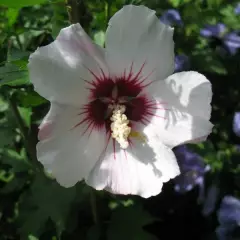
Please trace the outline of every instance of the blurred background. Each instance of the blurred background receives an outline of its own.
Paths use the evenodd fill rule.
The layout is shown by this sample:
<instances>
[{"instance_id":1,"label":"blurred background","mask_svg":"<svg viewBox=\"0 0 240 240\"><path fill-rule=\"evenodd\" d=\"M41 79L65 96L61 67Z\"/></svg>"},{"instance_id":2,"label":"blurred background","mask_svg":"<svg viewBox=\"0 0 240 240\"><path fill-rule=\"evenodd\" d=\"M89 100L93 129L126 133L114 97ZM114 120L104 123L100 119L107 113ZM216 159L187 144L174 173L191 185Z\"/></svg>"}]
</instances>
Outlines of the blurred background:
<instances>
[{"instance_id":1,"label":"blurred background","mask_svg":"<svg viewBox=\"0 0 240 240\"><path fill-rule=\"evenodd\" d=\"M180 238L187 240L240 240L240 61L240 2L232 0L87 0L0 0L0 240L20 239L27 240L55 240L59 239L68 240L170 240ZM37 47L47 45L55 39L60 29L70 24L69 20L80 23L97 44L104 46L104 36L109 18L125 4L144 5L155 10L161 21L175 28L174 38L175 42L175 71L194 70L206 75L212 84L213 96L211 121L216 126L206 142L196 145L184 145L174 149L182 172L180 176L165 185L160 195L146 199L135 196L117 196L104 192L94 192L83 183L79 183L74 187L66 189L61 187L52 179L45 175L36 159L35 146L37 142L38 125L49 108L49 103L35 92L29 81L27 67L28 57Z\"/></svg>"}]
</instances>

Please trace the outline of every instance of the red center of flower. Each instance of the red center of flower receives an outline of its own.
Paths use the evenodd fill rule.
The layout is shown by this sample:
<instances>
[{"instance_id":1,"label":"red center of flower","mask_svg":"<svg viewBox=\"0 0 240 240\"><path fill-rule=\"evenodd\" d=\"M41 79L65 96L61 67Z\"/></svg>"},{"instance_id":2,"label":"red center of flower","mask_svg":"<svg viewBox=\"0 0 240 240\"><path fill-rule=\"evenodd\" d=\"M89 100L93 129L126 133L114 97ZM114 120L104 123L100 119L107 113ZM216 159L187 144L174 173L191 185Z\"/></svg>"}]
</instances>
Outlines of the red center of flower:
<instances>
[{"instance_id":1,"label":"red center of flower","mask_svg":"<svg viewBox=\"0 0 240 240\"><path fill-rule=\"evenodd\" d=\"M143 89L150 84L149 78L150 74L147 76L142 76L142 71L145 64L143 64L139 71L135 75L132 71L132 65L128 74L124 72L123 76L119 77L111 78L105 75L106 74L102 71L102 75L98 76L95 73L88 69L95 79L91 82L86 82L90 85L89 92L90 90L89 101L83 108L80 114L84 116L83 120L74 127L76 127L83 123L87 123L87 127L84 133L90 130L90 132L95 128L99 129L105 127L107 133L110 131L111 118L113 109L110 107L116 104L123 105L127 108L124 114L125 114L130 122L130 126L132 126L134 122L139 122L146 125L150 120L151 116L156 116L155 113L158 108L156 102L143 93Z\"/></svg>"}]
</instances>

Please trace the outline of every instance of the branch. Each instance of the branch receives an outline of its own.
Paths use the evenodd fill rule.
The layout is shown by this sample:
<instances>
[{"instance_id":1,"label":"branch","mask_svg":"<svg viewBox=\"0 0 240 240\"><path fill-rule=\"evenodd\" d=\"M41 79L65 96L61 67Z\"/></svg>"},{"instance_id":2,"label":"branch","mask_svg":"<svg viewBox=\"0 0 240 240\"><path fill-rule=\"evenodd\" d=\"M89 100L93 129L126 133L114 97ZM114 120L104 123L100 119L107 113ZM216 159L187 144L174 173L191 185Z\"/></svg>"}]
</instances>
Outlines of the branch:
<instances>
[{"instance_id":1,"label":"branch","mask_svg":"<svg viewBox=\"0 0 240 240\"><path fill-rule=\"evenodd\" d=\"M69 21L74 24L75 23L80 23L81 25L85 30L88 29L89 25L90 21L91 23L92 18L91 14L90 14L86 5L84 2L84 0L66 0L66 4L69 18Z\"/></svg>"}]
</instances>

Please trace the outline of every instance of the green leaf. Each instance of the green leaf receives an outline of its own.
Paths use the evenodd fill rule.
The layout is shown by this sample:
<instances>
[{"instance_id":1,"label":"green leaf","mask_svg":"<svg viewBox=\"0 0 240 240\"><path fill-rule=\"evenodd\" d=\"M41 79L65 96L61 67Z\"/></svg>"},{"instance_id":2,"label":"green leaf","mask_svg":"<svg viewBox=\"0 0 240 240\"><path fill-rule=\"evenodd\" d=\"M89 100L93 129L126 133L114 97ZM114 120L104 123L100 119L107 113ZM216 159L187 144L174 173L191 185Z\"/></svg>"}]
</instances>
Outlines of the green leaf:
<instances>
[{"instance_id":1,"label":"green leaf","mask_svg":"<svg viewBox=\"0 0 240 240\"><path fill-rule=\"evenodd\" d=\"M5 184L0 190L2 194L7 194L21 190L26 184L29 179L29 175L25 173L27 173L32 169L32 165L25 159L27 159L16 152L12 150L8 149L1 154L3 154L0 158L1 165L2 163L5 168L5 165L11 167L8 171L8 175L12 176Z\"/></svg>"},{"instance_id":2,"label":"green leaf","mask_svg":"<svg viewBox=\"0 0 240 240\"><path fill-rule=\"evenodd\" d=\"M21 62L22 64L20 67L15 64L11 63L8 63L2 67L0 67L0 86L5 85L14 86L21 85L29 83L28 71L26 69L26 63Z\"/></svg>"},{"instance_id":3,"label":"green leaf","mask_svg":"<svg viewBox=\"0 0 240 240\"><path fill-rule=\"evenodd\" d=\"M6 16L8 19L8 26L11 27L16 21L19 14L19 9L12 8L8 8L7 13L6 11Z\"/></svg>"},{"instance_id":4,"label":"green leaf","mask_svg":"<svg viewBox=\"0 0 240 240\"><path fill-rule=\"evenodd\" d=\"M121 207L113 211L110 223L107 232L108 240L156 240L157 238L143 230L142 227L146 225L151 223L156 220L147 212L142 209L142 207L138 206L132 206L130 207Z\"/></svg>"},{"instance_id":5,"label":"green leaf","mask_svg":"<svg viewBox=\"0 0 240 240\"><path fill-rule=\"evenodd\" d=\"M30 127L31 123L31 117L32 113L31 108L28 108L18 107L19 112L26 125L26 126Z\"/></svg>"},{"instance_id":6,"label":"green leaf","mask_svg":"<svg viewBox=\"0 0 240 240\"><path fill-rule=\"evenodd\" d=\"M65 3L63 2L64 3L54 4L53 7L53 11L54 13L52 19L52 35L55 39L59 33L61 29L69 25L68 19L67 12L65 8Z\"/></svg>"},{"instance_id":7,"label":"green leaf","mask_svg":"<svg viewBox=\"0 0 240 240\"><path fill-rule=\"evenodd\" d=\"M18 61L19 60L24 60L25 64L23 67L25 67L25 69L27 69L28 57L29 59L30 52L18 50L19 49L14 49L8 52L8 62L12 62L13 63Z\"/></svg>"},{"instance_id":8,"label":"green leaf","mask_svg":"<svg viewBox=\"0 0 240 240\"><path fill-rule=\"evenodd\" d=\"M102 31L100 31L94 34L94 39L95 43L101 46L102 47L104 47L105 39L105 33Z\"/></svg>"},{"instance_id":9,"label":"green leaf","mask_svg":"<svg viewBox=\"0 0 240 240\"><path fill-rule=\"evenodd\" d=\"M7 151L4 154L1 158L1 162L5 164L10 166L15 173L28 171L31 167L31 164L24 158L16 152L14 151L9 151L11 150Z\"/></svg>"},{"instance_id":10,"label":"green leaf","mask_svg":"<svg viewBox=\"0 0 240 240\"><path fill-rule=\"evenodd\" d=\"M29 6L41 4L49 2L46 0L0 0L0 5L1 5L14 8L19 8Z\"/></svg>"},{"instance_id":11,"label":"green leaf","mask_svg":"<svg viewBox=\"0 0 240 240\"><path fill-rule=\"evenodd\" d=\"M2 148L6 146L11 145L13 143L16 132L11 128L7 126L5 126L1 124L0 129L0 148Z\"/></svg>"},{"instance_id":12,"label":"green leaf","mask_svg":"<svg viewBox=\"0 0 240 240\"><path fill-rule=\"evenodd\" d=\"M14 177L10 182L6 183L6 185L0 190L2 194L7 194L21 190L26 183L26 179L24 178L20 178Z\"/></svg>"},{"instance_id":13,"label":"green leaf","mask_svg":"<svg viewBox=\"0 0 240 240\"><path fill-rule=\"evenodd\" d=\"M7 100L6 102L0 94L0 112L5 112L3 111L7 110L8 106Z\"/></svg>"},{"instance_id":14,"label":"green leaf","mask_svg":"<svg viewBox=\"0 0 240 240\"><path fill-rule=\"evenodd\" d=\"M205 141L205 142L197 144L191 145L191 149L195 152L199 154L204 160L206 164L210 165L211 169L211 171L218 171L222 169L224 161L227 159L225 158L224 160L219 154L219 152L216 152L216 150L211 142L212 141Z\"/></svg>"},{"instance_id":15,"label":"green leaf","mask_svg":"<svg viewBox=\"0 0 240 240\"><path fill-rule=\"evenodd\" d=\"M219 75L223 74L221 75L226 75L227 73L227 71L224 65L219 61L215 59L212 59L211 64L209 64L209 68L207 70L211 71L212 72L218 73Z\"/></svg>"},{"instance_id":16,"label":"green leaf","mask_svg":"<svg viewBox=\"0 0 240 240\"><path fill-rule=\"evenodd\" d=\"M182 3L180 2L184 2L181 0L169 0L169 1L172 5L172 6L176 8L177 7Z\"/></svg>"},{"instance_id":17,"label":"green leaf","mask_svg":"<svg viewBox=\"0 0 240 240\"><path fill-rule=\"evenodd\" d=\"M34 236L30 235L28 236L28 240L40 240Z\"/></svg>"},{"instance_id":18,"label":"green leaf","mask_svg":"<svg viewBox=\"0 0 240 240\"><path fill-rule=\"evenodd\" d=\"M15 99L19 106L26 107L33 107L38 106L44 103L48 103L46 102L48 101L35 92L17 91L14 95L14 99Z\"/></svg>"},{"instance_id":19,"label":"green leaf","mask_svg":"<svg viewBox=\"0 0 240 240\"><path fill-rule=\"evenodd\" d=\"M207 0L207 2L208 6L216 8L220 6L223 1L224 0Z\"/></svg>"},{"instance_id":20,"label":"green leaf","mask_svg":"<svg viewBox=\"0 0 240 240\"><path fill-rule=\"evenodd\" d=\"M76 196L76 190L74 187L70 188L64 188L54 181L41 174L37 174L33 182L29 192L26 192L25 196L22 200L20 206L20 213L19 219L20 223L23 223L20 228L21 236L25 239L27 235L32 234L35 236L39 236L39 234L44 225L49 218L56 224L56 228L59 235L65 228L65 224L68 218L68 214L70 213L71 204Z\"/></svg>"}]
</instances>

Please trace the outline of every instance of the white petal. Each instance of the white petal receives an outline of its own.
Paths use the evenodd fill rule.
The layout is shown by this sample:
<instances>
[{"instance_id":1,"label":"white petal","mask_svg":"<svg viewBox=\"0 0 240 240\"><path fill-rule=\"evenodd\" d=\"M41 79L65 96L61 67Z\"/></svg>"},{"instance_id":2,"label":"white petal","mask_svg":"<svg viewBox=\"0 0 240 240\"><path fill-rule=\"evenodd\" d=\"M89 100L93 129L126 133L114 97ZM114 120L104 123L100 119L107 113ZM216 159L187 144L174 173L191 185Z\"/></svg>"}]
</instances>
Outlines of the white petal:
<instances>
[{"instance_id":1,"label":"white petal","mask_svg":"<svg viewBox=\"0 0 240 240\"><path fill-rule=\"evenodd\" d=\"M92 42L79 24L74 24L61 30L60 34L54 42L46 46L38 48L30 57L28 66L29 70L30 78L37 92L48 100L62 103L78 105L85 101L89 93L86 81L92 81L94 78L88 69L89 69L99 76L101 73L100 67L106 72L107 70L104 63L104 51L94 44Z\"/></svg>"},{"instance_id":2,"label":"white petal","mask_svg":"<svg viewBox=\"0 0 240 240\"><path fill-rule=\"evenodd\" d=\"M108 63L113 74L119 76L123 74L124 70L129 71L132 63L133 63L133 71L134 73L138 72L143 64L146 63L142 72L143 77L147 77L153 70L154 72L149 78L149 82L157 79L164 79L168 76L173 73L174 67L174 51L173 32L173 28L163 24L155 14L155 11L149 9L143 6L126 5L110 19L108 28L106 34L106 55Z\"/></svg>"},{"instance_id":3,"label":"white petal","mask_svg":"<svg viewBox=\"0 0 240 240\"><path fill-rule=\"evenodd\" d=\"M178 109L189 113L194 116L198 116L209 120L211 116L211 107L212 93L211 84L207 78L203 75L197 72L191 71L187 71L173 74L163 81L159 81L155 82L147 88L150 94L150 95L157 99L164 99L169 105L173 106Z\"/></svg>"},{"instance_id":4,"label":"white petal","mask_svg":"<svg viewBox=\"0 0 240 240\"><path fill-rule=\"evenodd\" d=\"M197 72L191 71L187 71L189 72L184 72L176 73L170 76L165 80L167 89L160 92L164 99L168 98L169 100L171 97L171 102L175 101L173 102L176 107L178 104L178 108L186 109L186 111L195 116L199 116L208 120L210 119L211 115L211 109L212 91L211 84L207 78L203 75ZM170 91L173 94L169 95Z\"/></svg>"},{"instance_id":5,"label":"white petal","mask_svg":"<svg viewBox=\"0 0 240 240\"><path fill-rule=\"evenodd\" d=\"M79 109L67 106L66 105L52 104L50 111L44 120L40 127L40 141L37 145L37 158L44 166L47 171L51 173L62 186L68 187L72 186L86 177L90 172L98 160L102 152L106 146L105 138L105 133L100 130L94 129L90 132L83 134L87 126L80 126L74 127L78 123L82 121L82 118L78 115Z\"/></svg>"},{"instance_id":6,"label":"white petal","mask_svg":"<svg viewBox=\"0 0 240 240\"><path fill-rule=\"evenodd\" d=\"M154 135L165 144L171 147L188 142L195 142L204 141L211 132L213 126L209 121L211 113L211 105L210 105L212 96L211 85L209 81L202 75L196 72L183 72L174 74L166 79L165 81L158 81L153 83L148 89L148 94L154 97L158 108L153 114L154 116L150 119L150 123L144 130L145 134L150 135Z\"/></svg>"},{"instance_id":7,"label":"white petal","mask_svg":"<svg viewBox=\"0 0 240 240\"><path fill-rule=\"evenodd\" d=\"M173 178L179 174L179 169L173 152L168 148L158 142L147 143L134 141L133 145L125 150L120 149L118 144L115 145L115 154L113 144L109 144L105 154L99 161L87 180L87 184L99 190L103 189L116 194L128 194L139 195L145 198L156 195L160 193L164 182L166 182Z\"/></svg>"}]
</instances>

